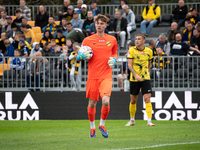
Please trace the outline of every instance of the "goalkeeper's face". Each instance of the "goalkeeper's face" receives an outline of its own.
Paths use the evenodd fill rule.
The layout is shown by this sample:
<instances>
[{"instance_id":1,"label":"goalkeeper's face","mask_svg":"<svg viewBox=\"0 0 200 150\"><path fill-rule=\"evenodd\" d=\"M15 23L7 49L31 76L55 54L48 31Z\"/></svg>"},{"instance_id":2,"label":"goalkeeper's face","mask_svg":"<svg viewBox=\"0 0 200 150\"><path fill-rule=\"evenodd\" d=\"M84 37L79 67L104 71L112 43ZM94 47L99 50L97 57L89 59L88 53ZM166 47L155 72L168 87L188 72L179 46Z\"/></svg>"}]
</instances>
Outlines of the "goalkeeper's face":
<instances>
[{"instance_id":1,"label":"goalkeeper's face","mask_svg":"<svg viewBox=\"0 0 200 150\"><path fill-rule=\"evenodd\" d=\"M99 31L99 33L104 32L104 31L107 26L108 25L104 22L100 20L99 20L95 22L95 26L98 33Z\"/></svg>"}]
</instances>

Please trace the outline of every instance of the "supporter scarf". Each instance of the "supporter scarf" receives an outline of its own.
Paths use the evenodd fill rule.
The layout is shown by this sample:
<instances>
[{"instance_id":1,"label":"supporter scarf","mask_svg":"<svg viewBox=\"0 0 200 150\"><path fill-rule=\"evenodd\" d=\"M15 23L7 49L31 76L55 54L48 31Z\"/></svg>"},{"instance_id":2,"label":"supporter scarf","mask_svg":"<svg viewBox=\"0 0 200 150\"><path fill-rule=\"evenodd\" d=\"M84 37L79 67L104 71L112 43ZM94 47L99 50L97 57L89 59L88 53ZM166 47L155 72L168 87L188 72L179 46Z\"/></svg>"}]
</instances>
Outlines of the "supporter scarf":
<instances>
[{"instance_id":1,"label":"supporter scarf","mask_svg":"<svg viewBox=\"0 0 200 150\"><path fill-rule=\"evenodd\" d=\"M47 26L46 30L48 30L52 32L50 33L53 34L55 32L56 28L56 24L54 23L52 28L51 29L51 30L50 29L50 24L47 24Z\"/></svg>"}]
</instances>

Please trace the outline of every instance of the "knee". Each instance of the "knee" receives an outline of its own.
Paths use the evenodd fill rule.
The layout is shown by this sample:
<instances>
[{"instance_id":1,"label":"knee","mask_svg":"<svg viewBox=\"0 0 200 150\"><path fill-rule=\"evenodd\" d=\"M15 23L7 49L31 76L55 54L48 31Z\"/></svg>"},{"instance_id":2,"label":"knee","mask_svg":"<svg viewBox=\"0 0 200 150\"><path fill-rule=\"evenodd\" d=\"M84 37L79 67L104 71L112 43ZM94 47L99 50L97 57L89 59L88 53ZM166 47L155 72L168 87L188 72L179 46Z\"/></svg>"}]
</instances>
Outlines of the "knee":
<instances>
[{"instance_id":1,"label":"knee","mask_svg":"<svg viewBox=\"0 0 200 150\"><path fill-rule=\"evenodd\" d=\"M96 105L97 101L93 100L90 99L89 102L89 107L92 108L96 107Z\"/></svg>"},{"instance_id":2,"label":"knee","mask_svg":"<svg viewBox=\"0 0 200 150\"><path fill-rule=\"evenodd\" d=\"M109 105L109 101L110 97L109 96L105 96L103 97L102 98L102 104L103 106L108 107Z\"/></svg>"},{"instance_id":3,"label":"knee","mask_svg":"<svg viewBox=\"0 0 200 150\"><path fill-rule=\"evenodd\" d=\"M136 104L137 102L137 100L135 99L131 99L130 103L132 104Z\"/></svg>"},{"instance_id":4,"label":"knee","mask_svg":"<svg viewBox=\"0 0 200 150\"><path fill-rule=\"evenodd\" d=\"M118 80L122 80L122 74L119 74L118 76Z\"/></svg>"}]
</instances>

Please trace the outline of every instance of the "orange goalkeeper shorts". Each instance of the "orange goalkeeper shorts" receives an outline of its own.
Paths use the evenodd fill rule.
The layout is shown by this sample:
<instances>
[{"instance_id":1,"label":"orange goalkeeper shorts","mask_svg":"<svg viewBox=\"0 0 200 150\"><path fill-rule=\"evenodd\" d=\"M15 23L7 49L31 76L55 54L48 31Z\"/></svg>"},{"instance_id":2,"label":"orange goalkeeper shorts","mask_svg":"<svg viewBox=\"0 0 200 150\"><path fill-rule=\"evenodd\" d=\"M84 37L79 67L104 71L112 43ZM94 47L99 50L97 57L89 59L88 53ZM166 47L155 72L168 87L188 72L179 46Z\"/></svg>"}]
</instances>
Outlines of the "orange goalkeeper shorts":
<instances>
[{"instance_id":1,"label":"orange goalkeeper shorts","mask_svg":"<svg viewBox=\"0 0 200 150\"><path fill-rule=\"evenodd\" d=\"M101 98L104 96L109 96L109 97L111 96L112 86L112 81L113 83L112 79L108 78L104 78L106 79L92 79L87 80L86 89L86 98L89 98L93 100L99 101L99 96L100 94Z\"/></svg>"}]
</instances>

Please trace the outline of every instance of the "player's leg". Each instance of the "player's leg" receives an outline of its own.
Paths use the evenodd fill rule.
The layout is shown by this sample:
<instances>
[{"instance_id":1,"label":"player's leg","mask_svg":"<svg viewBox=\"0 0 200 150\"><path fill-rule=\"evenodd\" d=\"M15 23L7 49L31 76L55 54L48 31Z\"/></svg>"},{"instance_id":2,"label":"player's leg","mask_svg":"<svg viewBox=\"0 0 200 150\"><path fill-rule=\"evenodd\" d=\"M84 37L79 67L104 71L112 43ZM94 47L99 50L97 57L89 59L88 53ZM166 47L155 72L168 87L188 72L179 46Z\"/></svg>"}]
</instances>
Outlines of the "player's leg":
<instances>
[{"instance_id":1,"label":"player's leg","mask_svg":"<svg viewBox=\"0 0 200 150\"><path fill-rule=\"evenodd\" d=\"M150 126L156 126L151 122L152 116L152 106L150 101L152 89L151 90L151 85L150 80L145 80L147 81L143 81L142 84L142 93L144 97L144 101L146 106L146 112L148 120L147 125Z\"/></svg>"},{"instance_id":2,"label":"player's leg","mask_svg":"<svg viewBox=\"0 0 200 150\"><path fill-rule=\"evenodd\" d=\"M130 102L129 106L130 120L125 126L131 126L135 124L135 120L136 106L139 92L140 88L140 82L130 82Z\"/></svg>"},{"instance_id":3,"label":"player's leg","mask_svg":"<svg viewBox=\"0 0 200 150\"><path fill-rule=\"evenodd\" d=\"M91 139L93 137L96 137L95 132L95 122L96 106L97 102L99 99L98 84L96 81L97 80L88 80L86 86L86 98L89 98L89 101L87 109L89 121L90 121L90 129L91 127L90 135Z\"/></svg>"},{"instance_id":4,"label":"player's leg","mask_svg":"<svg viewBox=\"0 0 200 150\"><path fill-rule=\"evenodd\" d=\"M105 122L109 113L110 109L110 99L112 87L112 79L103 79L100 85L99 89L100 95L102 99L102 102L101 115L99 128L102 133L102 137L103 135L106 139L108 136L108 134L105 128Z\"/></svg>"}]
</instances>

